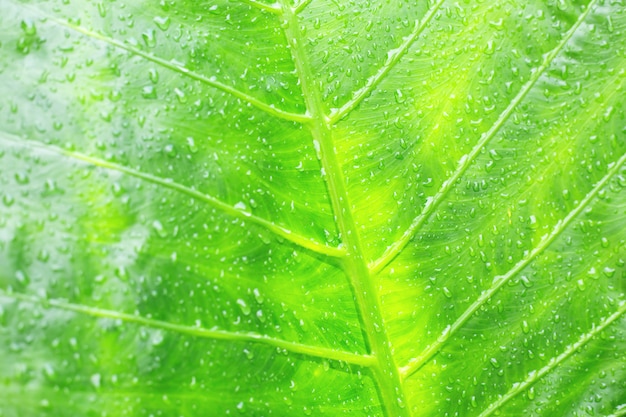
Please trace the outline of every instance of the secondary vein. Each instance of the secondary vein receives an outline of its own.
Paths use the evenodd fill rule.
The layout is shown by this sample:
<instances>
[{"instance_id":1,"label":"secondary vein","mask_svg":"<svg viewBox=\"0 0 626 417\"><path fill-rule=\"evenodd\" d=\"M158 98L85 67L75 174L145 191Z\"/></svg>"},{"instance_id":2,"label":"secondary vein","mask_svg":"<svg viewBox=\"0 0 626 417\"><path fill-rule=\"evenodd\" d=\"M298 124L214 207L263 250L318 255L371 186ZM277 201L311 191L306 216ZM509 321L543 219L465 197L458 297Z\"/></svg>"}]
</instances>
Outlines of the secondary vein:
<instances>
[{"instance_id":1,"label":"secondary vein","mask_svg":"<svg viewBox=\"0 0 626 417\"><path fill-rule=\"evenodd\" d=\"M538 370L531 371L525 380L513 385L509 391L487 407L478 417L485 417L490 416L506 403L516 396L523 392L538 380L551 372L555 369L563 362L617 320L626 312L626 303L622 302L617 311L603 321L597 326L593 326L591 331L581 336L576 342L569 346L559 355L549 360L548 364L542 368Z\"/></svg>"},{"instance_id":2,"label":"secondary vein","mask_svg":"<svg viewBox=\"0 0 626 417\"><path fill-rule=\"evenodd\" d=\"M585 11L581 15L555 48L546 55L541 65L537 67L530 78L494 123L489 130L482 134L479 140L469 153L460 160L454 173L444 181L435 195L428 200L422 211L412 222L401 238L388 247L381 257L371 263L370 270L376 275L398 256L423 225L431 216L453 187L458 179L462 176L480 153L483 148L499 131L506 121L536 83L555 58L571 38L590 12L597 0L592 0Z\"/></svg>"},{"instance_id":3,"label":"secondary vein","mask_svg":"<svg viewBox=\"0 0 626 417\"><path fill-rule=\"evenodd\" d=\"M160 66L168 69L181 75L195 80L229 94L242 100L270 115L281 119L301 123L308 121L309 119L308 115L292 113L278 108L273 105L268 104L250 95L235 88L218 81L213 77L206 77L188 69L183 64L165 60L134 47L128 44L99 33L94 32L66 21L47 15L42 15L47 19L67 28L91 38L108 44L116 48L122 49L130 53L144 58ZM38 14L42 14L41 12L28 6L24 6Z\"/></svg>"},{"instance_id":4,"label":"secondary vein","mask_svg":"<svg viewBox=\"0 0 626 417\"><path fill-rule=\"evenodd\" d=\"M52 145L10 136L6 133L0 131L0 140L24 147L33 148L62 155L98 167L117 171L182 193L200 201L207 203L227 214L261 226L278 236L283 238L303 248L322 255L339 259L345 255L345 251L339 248L327 246L295 233L288 229L263 218L238 209L216 198L168 179L166 179L118 164Z\"/></svg>"},{"instance_id":5,"label":"secondary vein","mask_svg":"<svg viewBox=\"0 0 626 417\"><path fill-rule=\"evenodd\" d=\"M308 111L311 116L310 130L319 150L319 155L338 227L348 254L343 261L344 270L350 283L368 349L375 360L372 370L380 393L383 407L390 417L409 417L411 413L406 404L405 393L399 373L392 356L390 344L382 317L379 298L365 261L357 228L349 201L341 167L336 156L330 124L324 112L323 102L303 44L304 37L301 32L297 16L286 0L280 0L283 10L285 32L300 80Z\"/></svg>"},{"instance_id":6,"label":"secondary vein","mask_svg":"<svg viewBox=\"0 0 626 417\"><path fill-rule=\"evenodd\" d=\"M406 37L401 45L397 48L388 52L386 61L378 71L366 81L365 85L354 93L351 99L340 108L332 113L330 119L332 123L335 123L346 115L360 104L376 87L395 66L405 54L418 37L428 25L440 7L444 2L444 0L439 0L426 14L422 20L417 20L413 31Z\"/></svg>"},{"instance_id":7,"label":"secondary vein","mask_svg":"<svg viewBox=\"0 0 626 417\"><path fill-rule=\"evenodd\" d=\"M417 357L409 361L401 370L402 376L406 379L420 369L426 363L439 352L442 347L450 338L454 334L465 325L472 315L478 310L503 286L512 278L526 267L554 241L588 205L607 184L620 170L626 161L626 153L618 161L614 162L606 174L579 203L576 207L572 210L560 221L556 224L551 233L545 236L536 247L530 251L505 274L494 277L491 287L483 292L461 315L454 323L446 327L437 341L428 347Z\"/></svg>"},{"instance_id":8,"label":"secondary vein","mask_svg":"<svg viewBox=\"0 0 626 417\"><path fill-rule=\"evenodd\" d=\"M313 1L311 0L302 0L294 9L294 14L299 14Z\"/></svg>"},{"instance_id":9,"label":"secondary vein","mask_svg":"<svg viewBox=\"0 0 626 417\"><path fill-rule=\"evenodd\" d=\"M371 356L341 351L277 339L253 332L237 332L215 329L209 329L196 326L183 325L144 317L137 315L99 308L52 299L48 299L17 293L10 293L0 288L0 297L41 305L45 307L66 310L95 317L119 320L144 326L207 339L232 341L251 342L264 344L311 357L340 361L364 367L372 366L373 359Z\"/></svg>"}]
</instances>

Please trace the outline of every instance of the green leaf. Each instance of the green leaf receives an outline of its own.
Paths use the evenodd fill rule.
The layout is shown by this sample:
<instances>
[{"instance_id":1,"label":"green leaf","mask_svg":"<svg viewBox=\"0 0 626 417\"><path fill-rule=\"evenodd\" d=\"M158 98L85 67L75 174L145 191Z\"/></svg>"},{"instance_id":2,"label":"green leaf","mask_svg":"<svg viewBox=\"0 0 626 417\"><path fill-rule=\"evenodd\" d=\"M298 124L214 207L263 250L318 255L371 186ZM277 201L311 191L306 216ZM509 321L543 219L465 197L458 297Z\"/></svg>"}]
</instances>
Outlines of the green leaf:
<instances>
[{"instance_id":1,"label":"green leaf","mask_svg":"<svg viewBox=\"0 0 626 417\"><path fill-rule=\"evenodd\" d=\"M242 0L174 1L3 0L0 4L0 390L0 416L375 416L626 416L626 94L626 8L623 0L479 1L408 1Z\"/></svg>"}]
</instances>

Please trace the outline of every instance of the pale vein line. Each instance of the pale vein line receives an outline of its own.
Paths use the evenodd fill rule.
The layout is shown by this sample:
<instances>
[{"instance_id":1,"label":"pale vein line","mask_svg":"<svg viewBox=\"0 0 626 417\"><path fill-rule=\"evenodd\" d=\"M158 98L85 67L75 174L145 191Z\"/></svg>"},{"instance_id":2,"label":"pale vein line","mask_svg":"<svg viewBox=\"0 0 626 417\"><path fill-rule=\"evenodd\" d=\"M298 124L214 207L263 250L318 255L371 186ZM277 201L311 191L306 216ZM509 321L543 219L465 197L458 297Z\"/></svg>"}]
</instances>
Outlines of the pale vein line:
<instances>
[{"instance_id":1,"label":"pale vein line","mask_svg":"<svg viewBox=\"0 0 626 417\"><path fill-rule=\"evenodd\" d=\"M89 37L106 43L117 48L122 49L130 53L144 58L158 65L222 91L247 102L253 106L263 111L268 114L284 120L292 121L300 123L305 123L310 120L309 116L304 114L298 114L285 111L263 102L254 97L216 80L215 77L206 77L190 70L180 63L173 61L167 61L120 41L75 25L48 15L44 15L39 11L28 6L23 6L60 25Z\"/></svg>"},{"instance_id":2,"label":"pale vein line","mask_svg":"<svg viewBox=\"0 0 626 417\"><path fill-rule=\"evenodd\" d=\"M294 12L296 15L302 12L312 1L313 0L303 0L295 7Z\"/></svg>"},{"instance_id":3,"label":"pale vein line","mask_svg":"<svg viewBox=\"0 0 626 417\"><path fill-rule=\"evenodd\" d=\"M286 0L279 0L283 10L284 18L283 29L290 46L293 61L295 65L307 106L307 111L313 119L308 126L318 150L337 226L341 233L343 243L347 249L347 254L342 263L343 270L350 284L365 343L375 362L372 368L373 377L377 388L385 415L396 417L408 417L412 414L406 403L406 396L400 375L393 358L391 347L381 314L380 298L367 266L349 200L341 166L338 162L331 129L324 114L323 100L316 82L316 75L313 71L305 47L305 38L300 28L299 19Z\"/></svg>"},{"instance_id":4,"label":"pale vein line","mask_svg":"<svg viewBox=\"0 0 626 417\"><path fill-rule=\"evenodd\" d=\"M254 0L240 0L241 3L244 3L261 10L269 12L275 14L280 14L281 10L279 5L275 3L269 4L264 3Z\"/></svg>"},{"instance_id":5,"label":"pale vein line","mask_svg":"<svg viewBox=\"0 0 626 417\"><path fill-rule=\"evenodd\" d=\"M43 299L38 297L15 293L10 293L0 288L0 296L6 298L40 305L46 308L51 307L83 314L94 317L120 320L124 322L132 323L152 328L161 329L181 334L203 338L217 340L252 342L264 344L310 357L340 361L364 367L370 367L374 359L370 356L297 343L275 338L252 332L234 332L216 329L209 329L200 327L177 324L130 314L52 299Z\"/></svg>"},{"instance_id":6,"label":"pale vein line","mask_svg":"<svg viewBox=\"0 0 626 417\"><path fill-rule=\"evenodd\" d=\"M568 42L590 12L597 0L592 0L589 5L555 48L546 55L541 65L535 70L530 78L487 132L483 133L478 141L469 154L463 156L460 160L457 168L453 175L443 182L439 190L433 197L429 198L422 211L398 240L388 247L380 258L370 263L370 270L375 274L379 272L401 253L406 246L451 190L457 181L465 172L474 161L484 147L498 132L519 104L525 97L558 54Z\"/></svg>"},{"instance_id":7,"label":"pale vein line","mask_svg":"<svg viewBox=\"0 0 626 417\"><path fill-rule=\"evenodd\" d=\"M439 0L427 13L422 20L416 20L414 30L405 38L403 42L398 48L388 51L386 60L382 67L372 76L368 78L364 86L353 93L352 98L339 109L335 109L331 112L330 119L331 124L335 123L346 115L360 104L376 87L395 66L406 53L422 31L426 28L438 10L445 0Z\"/></svg>"},{"instance_id":8,"label":"pale vein line","mask_svg":"<svg viewBox=\"0 0 626 417\"><path fill-rule=\"evenodd\" d=\"M49 144L18 138L0 131L0 140L20 146L34 148L58 154L85 162L91 165L120 172L182 193L203 202L207 203L229 215L243 219L264 227L271 232L299 246L320 254L331 257L342 257L346 254L343 249L327 246L304 237L272 222L245 211L239 210L216 198L170 180L139 171L128 167L73 151L66 150Z\"/></svg>"},{"instance_id":9,"label":"pale vein line","mask_svg":"<svg viewBox=\"0 0 626 417\"><path fill-rule=\"evenodd\" d=\"M606 319L598 326L593 326L590 332L582 335L576 342L568 347L559 355L551 359L548 364L539 370L531 371L524 381L514 384L508 392L490 405L478 416L480 417L486 417L492 414L503 405L517 395L523 392L538 380L546 375L555 369L564 361L590 341L594 337L604 330L610 325L620 318L626 311L626 303L622 302L618 310Z\"/></svg>"},{"instance_id":10,"label":"pale vein line","mask_svg":"<svg viewBox=\"0 0 626 417\"><path fill-rule=\"evenodd\" d=\"M611 164L607 173L592 189L567 216L557 223L549 235L544 236L537 246L530 251L505 274L494 277L491 287L483 292L461 315L453 324L446 327L435 343L429 346L418 356L410 360L401 370L402 375L406 379L417 371L438 352L451 336L457 332L470 318L480 308L503 286L513 277L522 270L551 244L585 208L596 196L601 189L619 172L622 166L626 161L626 153L616 162Z\"/></svg>"}]
</instances>

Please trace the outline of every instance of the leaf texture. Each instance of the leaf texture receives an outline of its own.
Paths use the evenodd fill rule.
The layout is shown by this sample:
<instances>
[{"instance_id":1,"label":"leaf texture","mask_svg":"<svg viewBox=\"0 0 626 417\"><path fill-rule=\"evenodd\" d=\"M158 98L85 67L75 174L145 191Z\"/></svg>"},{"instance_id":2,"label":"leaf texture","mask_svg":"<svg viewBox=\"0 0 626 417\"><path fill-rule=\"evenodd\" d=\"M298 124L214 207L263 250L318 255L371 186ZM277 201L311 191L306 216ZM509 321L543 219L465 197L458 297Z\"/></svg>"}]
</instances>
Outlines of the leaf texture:
<instances>
[{"instance_id":1,"label":"leaf texture","mask_svg":"<svg viewBox=\"0 0 626 417\"><path fill-rule=\"evenodd\" d=\"M626 117L626 6L622 0L495 1L424 1L244 0L170 1L4 0L0 5L0 397L0 416L265 416L338 415L396 417L445 416L622 416L626 409Z\"/></svg>"}]
</instances>

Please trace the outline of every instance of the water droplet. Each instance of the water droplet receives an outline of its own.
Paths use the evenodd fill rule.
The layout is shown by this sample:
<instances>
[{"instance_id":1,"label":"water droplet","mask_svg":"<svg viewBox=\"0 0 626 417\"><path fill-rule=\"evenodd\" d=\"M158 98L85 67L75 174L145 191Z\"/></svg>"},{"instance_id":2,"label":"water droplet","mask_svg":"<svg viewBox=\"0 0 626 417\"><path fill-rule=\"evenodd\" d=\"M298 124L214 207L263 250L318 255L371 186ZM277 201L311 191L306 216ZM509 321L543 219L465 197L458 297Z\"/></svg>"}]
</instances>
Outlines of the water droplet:
<instances>
[{"instance_id":1,"label":"water droplet","mask_svg":"<svg viewBox=\"0 0 626 417\"><path fill-rule=\"evenodd\" d=\"M49 252L45 249L41 249L38 253L37 255L37 259L42 262L46 262L49 260L50 256Z\"/></svg>"},{"instance_id":2,"label":"water droplet","mask_svg":"<svg viewBox=\"0 0 626 417\"><path fill-rule=\"evenodd\" d=\"M499 369L501 366L497 359L495 358L491 358L490 361L491 365L496 369Z\"/></svg>"},{"instance_id":3,"label":"water droplet","mask_svg":"<svg viewBox=\"0 0 626 417\"><path fill-rule=\"evenodd\" d=\"M156 39L156 33L154 29L148 29L146 32L142 33L142 37L146 46L150 48L154 48L157 44Z\"/></svg>"},{"instance_id":4,"label":"water droplet","mask_svg":"<svg viewBox=\"0 0 626 417\"><path fill-rule=\"evenodd\" d=\"M617 269L606 266L608 267L603 268L603 272L606 277L610 278L614 276Z\"/></svg>"},{"instance_id":5,"label":"water droplet","mask_svg":"<svg viewBox=\"0 0 626 417\"><path fill-rule=\"evenodd\" d=\"M101 17L106 17L106 9L105 5L101 2L98 2L97 5L98 12Z\"/></svg>"},{"instance_id":6,"label":"water droplet","mask_svg":"<svg viewBox=\"0 0 626 417\"><path fill-rule=\"evenodd\" d=\"M13 205L15 201L14 197L12 195L8 194L4 194L2 198L2 201L5 206L9 207Z\"/></svg>"},{"instance_id":7,"label":"water droplet","mask_svg":"<svg viewBox=\"0 0 626 417\"><path fill-rule=\"evenodd\" d=\"M171 22L170 18L166 16L167 17L156 16L153 20L159 29L166 31L170 26Z\"/></svg>"},{"instance_id":8,"label":"water droplet","mask_svg":"<svg viewBox=\"0 0 626 417\"><path fill-rule=\"evenodd\" d=\"M401 397L397 397L396 399L398 406L402 409L403 409L407 406Z\"/></svg>"},{"instance_id":9,"label":"water droplet","mask_svg":"<svg viewBox=\"0 0 626 417\"><path fill-rule=\"evenodd\" d=\"M527 321L525 320L523 320L521 325L523 333L528 334L530 331L530 327Z\"/></svg>"},{"instance_id":10,"label":"water droplet","mask_svg":"<svg viewBox=\"0 0 626 417\"><path fill-rule=\"evenodd\" d=\"M249 216L250 214L249 209L245 203L240 201L241 202L237 202L234 206L234 208L240 211Z\"/></svg>"},{"instance_id":11,"label":"water droplet","mask_svg":"<svg viewBox=\"0 0 626 417\"><path fill-rule=\"evenodd\" d=\"M91 374L90 381L94 388L99 389L101 386L101 375L97 373L92 375Z\"/></svg>"},{"instance_id":12,"label":"water droplet","mask_svg":"<svg viewBox=\"0 0 626 417\"><path fill-rule=\"evenodd\" d=\"M21 172L17 172L14 177L15 177L16 182L23 185L29 183L29 178L25 173Z\"/></svg>"},{"instance_id":13,"label":"water droplet","mask_svg":"<svg viewBox=\"0 0 626 417\"><path fill-rule=\"evenodd\" d=\"M502 159L502 157L495 149L491 149L489 152L489 155L492 160L497 161Z\"/></svg>"},{"instance_id":14,"label":"water droplet","mask_svg":"<svg viewBox=\"0 0 626 417\"><path fill-rule=\"evenodd\" d=\"M27 275L25 275L23 271L19 270L15 272L15 279L21 284L25 285L29 283L31 281L30 280Z\"/></svg>"},{"instance_id":15,"label":"water droplet","mask_svg":"<svg viewBox=\"0 0 626 417\"><path fill-rule=\"evenodd\" d=\"M520 280L524 287L529 288L533 286L533 283L529 280L527 276L522 276L521 275Z\"/></svg>"},{"instance_id":16,"label":"water droplet","mask_svg":"<svg viewBox=\"0 0 626 417\"><path fill-rule=\"evenodd\" d=\"M35 25L33 21L29 19L25 19L20 22L20 26L22 30L23 30L25 35L29 36L33 36L35 35L37 30Z\"/></svg>"},{"instance_id":17,"label":"water droplet","mask_svg":"<svg viewBox=\"0 0 626 417\"><path fill-rule=\"evenodd\" d=\"M161 345L163 343L164 339L164 335L162 331L156 331L153 335L151 339L151 343L155 346Z\"/></svg>"},{"instance_id":18,"label":"water droplet","mask_svg":"<svg viewBox=\"0 0 626 417\"><path fill-rule=\"evenodd\" d=\"M187 98L184 92L181 90L175 87L174 92L176 95L179 102L184 104L185 103L187 102Z\"/></svg>"},{"instance_id":19,"label":"water droplet","mask_svg":"<svg viewBox=\"0 0 626 417\"><path fill-rule=\"evenodd\" d=\"M152 224L152 225L158 236L163 238L167 237L167 232L164 228L161 222L157 220L155 220Z\"/></svg>"},{"instance_id":20,"label":"water droplet","mask_svg":"<svg viewBox=\"0 0 626 417\"><path fill-rule=\"evenodd\" d=\"M159 79L159 74L157 70L155 69L150 69L148 73L150 81L154 83L157 83Z\"/></svg>"},{"instance_id":21,"label":"water droplet","mask_svg":"<svg viewBox=\"0 0 626 417\"><path fill-rule=\"evenodd\" d=\"M251 309L250 308L243 299L237 299L236 303L238 304L243 314L247 316L251 313Z\"/></svg>"},{"instance_id":22,"label":"water droplet","mask_svg":"<svg viewBox=\"0 0 626 417\"><path fill-rule=\"evenodd\" d=\"M176 154L175 149L173 144L166 144L163 149L165 153L166 154L171 157L175 156Z\"/></svg>"},{"instance_id":23,"label":"water droplet","mask_svg":"<svg viewBox=\"0 0 626 417\"><path fill-rule=\"evenodd\" d=\"M490 40L487 44L484 50L484 53L487 55L492 55L495 51L495 45L494 41Z\"/></svg>"},{"instance_id":24,"label":"water droplet","mask_svg":"<svg viewBox=\"0 0 626 417\"><path fill-rule=\"evenodd\" d=\"M446 287L443 287L442 290L443 293L446 298L452 298L452 294L450 290Z\"/></svg>"},{"instance_id":25,"label":"water droplet","mask_svg":"<svg viewBox=\"0 0 626 417\"><path fill-rule=\"evenodd\" d=\"M261 304L264 302L264 298L257 287L253 289L253 294L257 303Z\"/></svg>"},{"instance_id":26,"label":"water droplet","mask_svg":"<svg viewBox=\"0 0 626 417\"><path fill-rule=\"evenodd\" d=\"M156 99L157 95L156 88L152 86L144 86L142 90L142 97L148 99Z\"/></svg>"},{"instance_id":27,"label":"water droplet","mask_svg":"<svg viewBox=\"0 0 626 417\"><path fill-rule=\"evenodd\" d=\"M403 93L400 89L396 89L394 93L394 98L397 103L400 104L404 103L406 100L406 98Z\"/></svg>"},{"instance_id":28,"label":"water droplet","mask_svg":"<svg viewBox=\"0 0 626 417\"><path fill-rule=\"evenodd\" d=\"M189 151L194 154L198 152L198 148L193 137L187 137L187 139L186 139Z\"/></svg>"}]
</instances>

